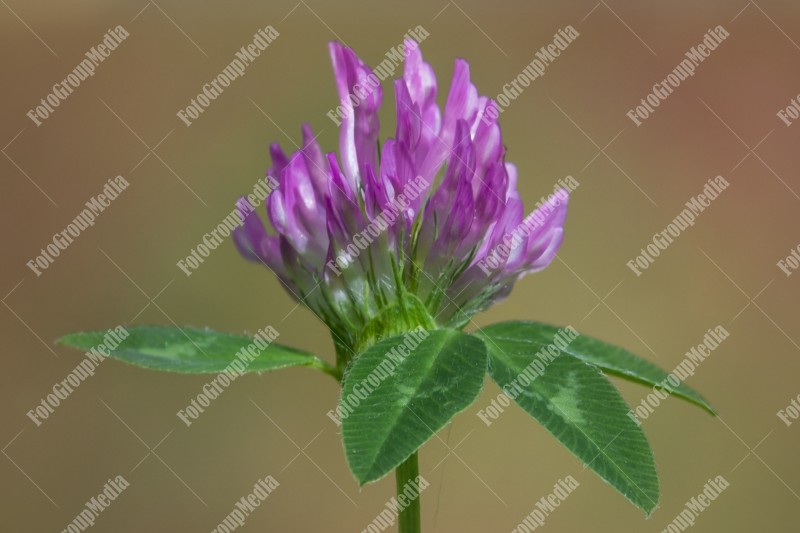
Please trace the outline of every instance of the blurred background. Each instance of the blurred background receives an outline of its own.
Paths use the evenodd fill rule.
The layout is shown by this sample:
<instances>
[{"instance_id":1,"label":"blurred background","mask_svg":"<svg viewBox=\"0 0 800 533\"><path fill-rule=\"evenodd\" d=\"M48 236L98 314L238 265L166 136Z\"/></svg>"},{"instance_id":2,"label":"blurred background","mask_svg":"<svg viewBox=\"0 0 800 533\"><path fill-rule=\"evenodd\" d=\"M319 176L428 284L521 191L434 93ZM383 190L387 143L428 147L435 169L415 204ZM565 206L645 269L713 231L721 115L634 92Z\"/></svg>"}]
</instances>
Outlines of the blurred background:
<instances>
[{"instance_id":1,"label":"blurred background","mask_svg":"<svg viewBox=\"0 0 800 533\"><path fill-rule=\"evenodd\" d=\"M303 368L243 377L232 385L188 428L176 417L210 378L159 374L107 360L38 427L26 416L81 360L82 354L53 344L65 332L137 323L184 324L251 333L269 324L280 331L280 341L333 358L333 348L323 324L287 296L267 270L242 261L230 242L220 247L188 278L176 266L255 184L269 164L267 144L279 140L288 152L300 142L300 123L310 122L327 152L338 147L338 129L325 113L338 103L325 43L342 40L374 67L409 29L422 25L430 34L421 49L437 74L442 105L456 56L467 58L480 93L494 96L526 67L559 30L571 25L581 34L500 116L508 158L518 166L520 192L529 207L569 174L581 183L571 198L564 245L557 260L544 272L525 278L506 301L477 318L479 324L522 317L567 325L627 348L671 370L710 328L722 325L731 335L687 381L719 409L718 419L678 399L667 399L643 424L655 453L662 489L660 505L649 519L599 479L518 408L510 408L489 428L475 415L500 391L489 381L480 399L421 450L421 473L431 484L422 497L424 531L512 531L559 480L571 474L581 485L542 526L545 531L662 531L710 479L722 474L731 486L698 518L693 531L797 531L800 520L800 421L788 426L775 415L800 394L800 273L788 276L775 265L800 244L799 124L788 126L775 115L800 93L800 20L797 3L770 0L722 2L472 2L200 2L4 2L0 9L3 83L0 122L3 239L2 328L0 503L5 531L63 530L108 480L122 474L131 486L98 517L95 531L211 531L259 479L272 474L281 485L246 522L244 531L362 531L395 491L391 477L359 490L345 463L338 428L324 415L338 400L334 380ZM189 128L175 115L267 24L281 35ZM639 128L626 116L710 29L720 24L731 34ZM638 278L626 265L717 174L729 181L730 187ZM25 265L117 174L131 184L39 278ZM118 24L131 35L38 127L26 115ZM386 81L381 138L394 132L394 97ZM628 402L637 405L649 391L642 386L618 383Z\"/></svg>"}]
</instances>

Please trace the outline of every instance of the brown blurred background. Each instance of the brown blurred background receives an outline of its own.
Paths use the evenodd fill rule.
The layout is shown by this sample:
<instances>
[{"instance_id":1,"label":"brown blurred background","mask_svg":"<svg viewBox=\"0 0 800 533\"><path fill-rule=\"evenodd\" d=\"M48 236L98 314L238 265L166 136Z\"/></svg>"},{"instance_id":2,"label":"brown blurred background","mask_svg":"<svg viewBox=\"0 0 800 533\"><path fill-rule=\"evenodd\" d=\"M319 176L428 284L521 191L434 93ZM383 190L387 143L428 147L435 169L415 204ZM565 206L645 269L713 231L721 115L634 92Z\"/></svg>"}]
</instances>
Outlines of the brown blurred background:
<instances>
[{"instance_id":1,"label":"brown blurred background","mask_svg":"<svg viewBox=\"0 0 800 533\"><path fill-rule=\"evenodd\" d=\"M800 520L800 421L788 427L775 414L800 393L800 273L787 277L775 264L800 243L799 125L786 126L775 114L800 92L800 14L796 3L769 0L725 2L512 2L293 2L35 2L5 0L0 8L3 83L0 116L3 245L2 330L0 501L4 531L48 531L64 529L109 479L121 474L132 484L97 520L95 531L200 531L214 528L259 479L271 473L281 485L247 521L244 531L361 531L379 513L395 488L390 478L360 490L346 467L337 427L324 415L338 399L334 381L310 370L296 369L239 379L188 429L176 416L209 378L152 373L107 360L39 428L25 415L81 361L81 354L53 344L68 331L133 323L188 324L241 333L274 324L282 341L333 358L327 331L309 312L293 303L267 271L242 261L230 242L220 247L189 279L175 266L230 210L238 194L247 193L268 165L267 145L275 139L293 151L304 120L315 128L326 151L338 147L337 128L324 114L337 103L325 43L339 38L374 66L407 30L421 24L431 33L421 49L438 74L442 104L456 56L468 58L479 92L494 97L560 29L572 24L581 35L500 117L509 159L519 165L521 194L529 206L569 174L582 184L572 197L564 247L550 269L520 282L510 298L478 318L479 324L524 317L567 325L617 343L671 370L710 328L722 324L732 335L688 380L720 409L717 419L677 399L667 400L643 425L655 452L662 486L661 504L649 520L587 469L523 412L513 407L489 428L475 416L499 391L489 382L479 401L422 449L422 474L433 484L423 495L424 531L490 532L511 530L568 474L580 481L580 488L546 520L545 531L662 531L707 481L721 474L732 484L698 519L693 531L797 531ZM732 184L640 278L624 265L675 217L708 178L721 174ZM112 176L123 175L132 185L38 278L25 266ZM281 32L278 38L190 128L174 115L267 24ZM717 24L731 34L638 129L625 115ZM39 128L25 116L117 24L131 34ZM394 94L385 82L382 139L393 133ZM636 404L649 390L623 382L620 389Z\"/></svg>"}]
</instances>

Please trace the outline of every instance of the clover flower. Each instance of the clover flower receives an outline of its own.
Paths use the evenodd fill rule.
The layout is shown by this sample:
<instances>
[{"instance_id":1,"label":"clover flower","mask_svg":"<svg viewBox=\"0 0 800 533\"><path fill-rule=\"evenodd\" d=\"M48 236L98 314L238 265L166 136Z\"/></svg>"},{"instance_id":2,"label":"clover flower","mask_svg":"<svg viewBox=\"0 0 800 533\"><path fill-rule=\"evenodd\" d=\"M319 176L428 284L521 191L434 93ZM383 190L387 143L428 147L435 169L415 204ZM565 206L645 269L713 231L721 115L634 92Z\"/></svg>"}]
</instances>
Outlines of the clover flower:
<instances>
[{"instance_id":1,"label":"clover flower","mask_svg":"<svg viewBox=\"0 0 800 533\"><path fill-rule=\"evenodd\" d=\"M153 370L218 375L208 383L217 386L247 372L275 371L294 366L321 370L342 385L338 405L326 415L341 428L342 443L349 468L360 485L375 482L395 470L397 493L408 504L396 511L400 533L421 532L420 493L428 484L419 473L418 450L481 396L487 373L503 393L476 414L488 427L512 401L537 421L582 462L648 515L657 507L660 491L654 458L638 417L646 415L645 402L632 411L606 374L652 387L649 397L678 396L714 414L713 406L684 383L683 363L670 373L622 348L582 334L568 325L562 328L541 322L514 320L463 331L471 316L507 295L520 276L543 269L552 261L562 241L568 191L560 188L526 217L517 189L517 170L505 160L496 104L479 94L470 80L468 63L458 59L443 113L436 104L437 80L413 41L407 41L403 77L395 81L396 132L380 146L378 113L383 97L378 77L350 49L333 42L330 47L342 115L339 152L324 155L309 126L303 126L303 147L288 157L277 144L272 144L266 204L271 230L267 230L248 199L237 201L242 223L232 235L242 255L273 270L290 294L317 314L330 328L336 349L336 366L312 353L273 342L280 334L270 326L251 337L204 329L140 325L108 331L78 332L64 336L59 342L91 353L98 353ZM566 495L579 484L570 475L555 487ZM188 407L178 415L187 425L204 411ZM721 327L706 335L716 346L730 335ZM728 485L720 475L718 493Z\"/></svg>"},{"instance_id":2,"label":"clover flower","mask_svg":"<svg viewBox=\"0 0 800 533\"><path fill-rule=\"evenodd\" d=\"M384 333L420 324L461 327L472 315L508 295L515 281L525 274L541 270L552 261L562 241L568 193L561 189L526 218L517 189L517 167L506 162L496 105L472 85L468 62L458 58L443 113L437 104L437 82L433 69L424 60L416 42L407 40L403 77L395 80L396 134L380 145L378 113L384 96L377 76L351 49L333 41L329 46L341 109L339 154L323 153L309 125L302 125L302 148L288 157L276 142L269 147L273 165L267 172L280 183L266 200L268 218L275 233L270 233L244 197L237 203L244 223L233 233L234 241L245 258L262 263L274 272L292 295L315 312L329 327L338 341L352 348L359 345L358 332L365 332L388 309L400 306L401 312L394 315L395 326L380 324Z\"/></svg>"}]
</instances>

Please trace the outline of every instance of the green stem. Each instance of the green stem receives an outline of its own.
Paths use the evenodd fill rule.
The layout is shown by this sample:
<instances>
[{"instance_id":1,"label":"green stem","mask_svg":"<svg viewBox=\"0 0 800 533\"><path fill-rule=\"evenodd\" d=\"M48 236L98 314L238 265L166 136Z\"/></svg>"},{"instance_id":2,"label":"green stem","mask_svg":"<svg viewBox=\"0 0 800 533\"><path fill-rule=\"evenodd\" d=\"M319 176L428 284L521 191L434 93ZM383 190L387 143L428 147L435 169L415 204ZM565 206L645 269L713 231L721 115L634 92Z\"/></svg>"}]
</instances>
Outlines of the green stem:
<instances>
[{"instance_id":1,"label":"green stem","mask_svg":"<svg viewBox=\"0 0 800 533\"><path fill-rule=\"evenodd\" d=\"M316 358L316 360L310 364L311 366L331 376L339 382L341 382L342 377L342 373L338 368L331 365L322 359Z\"/></svg>"},{"instance_id":2,"label":"green stem","mask_svg":"<svg viewBox=\"0 0 800 533\"><path fill-rule=\"evenodd\" d=\"M418 495L420 490L417 481L419 475L418 460L418 452L414 452L407 460L397 467L396 472L396 488L398 496L402 493L407 484L414 487ZM421 533L420 508L420 496L409 501L409 505L399 513L399 533Z\"/></svg>"}]
</instances>

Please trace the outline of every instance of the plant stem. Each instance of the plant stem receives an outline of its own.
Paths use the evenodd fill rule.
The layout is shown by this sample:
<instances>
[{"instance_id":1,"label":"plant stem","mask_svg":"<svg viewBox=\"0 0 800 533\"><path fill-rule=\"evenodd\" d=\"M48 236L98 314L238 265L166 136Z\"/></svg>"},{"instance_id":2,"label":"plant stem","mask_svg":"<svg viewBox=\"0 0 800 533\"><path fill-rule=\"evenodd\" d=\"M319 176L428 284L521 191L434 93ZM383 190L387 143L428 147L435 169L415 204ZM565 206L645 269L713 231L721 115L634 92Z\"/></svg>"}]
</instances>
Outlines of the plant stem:
<instances>
[{"instance_id":1,"label":"plant stem","mask_svg":"<svg viewBox=\"0 0 800 533\"><path fill-rule=\"evenodd\" d=\"M322 359L317 358L311 365L313 367L331 376L339 382L341 382L342 378L342 373L338 368L331 365Z\"/></svg>"},{"instance_id":2,"label":"plant stem","mask_svg":"<svg viewBox=\"0 0 800 533\"><path fill-rule=\"evenodd\" d=\"M419 475L418 460L418 452L414 452L408 459L397 467L396 472L396 488L398 496L402 493L406 485L412 486L418 495L420 490L417 480ZM408 507L400 511L399 518L398 528L399 533L421 533L420 508L421 495L416 498L410 500Z\"/></svg>"}]
</instances>

